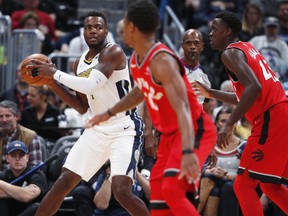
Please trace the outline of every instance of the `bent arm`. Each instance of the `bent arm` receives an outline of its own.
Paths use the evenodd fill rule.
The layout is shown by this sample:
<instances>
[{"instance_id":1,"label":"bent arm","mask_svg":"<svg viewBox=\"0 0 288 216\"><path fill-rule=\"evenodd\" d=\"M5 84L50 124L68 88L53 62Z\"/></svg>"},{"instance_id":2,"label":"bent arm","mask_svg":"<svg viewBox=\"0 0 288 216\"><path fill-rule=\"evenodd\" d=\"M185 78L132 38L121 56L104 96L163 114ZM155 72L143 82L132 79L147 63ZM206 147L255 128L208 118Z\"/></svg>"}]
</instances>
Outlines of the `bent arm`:
<instances>
[{"instance_id":1,"label":"bent arm","mask_svg":"<svg viewBox=\"0 0 288 216\"><path fill-rule=\"evenodd\" d=\"M241 119L254 103L258 96L261 91L262 87L258 79L255 74L247 63L246 57L243 52L237 49L228 49L223 53L221 57L222 61L227 69L235 74L239 81L244 87L243 95L239 98L239 102L234 111L230 116L226 124L231 126Z\"/></svg>"},{"instance_id":2,"label":"bent arm","mask_svg":"<svg viewBox=\"0 0 288 216\"><path fill-rule=\"evenodd\" d=\"M4 181L0 180L0 188L3 192L4 193L0 193L2 199L3 198L12 198L16 200L21 202L26 203L30 202L39 196L41 192L41 190L37 185L33 184L31 184L25 187L21 187L13 185Z\"/></svg>"}]
</instances>

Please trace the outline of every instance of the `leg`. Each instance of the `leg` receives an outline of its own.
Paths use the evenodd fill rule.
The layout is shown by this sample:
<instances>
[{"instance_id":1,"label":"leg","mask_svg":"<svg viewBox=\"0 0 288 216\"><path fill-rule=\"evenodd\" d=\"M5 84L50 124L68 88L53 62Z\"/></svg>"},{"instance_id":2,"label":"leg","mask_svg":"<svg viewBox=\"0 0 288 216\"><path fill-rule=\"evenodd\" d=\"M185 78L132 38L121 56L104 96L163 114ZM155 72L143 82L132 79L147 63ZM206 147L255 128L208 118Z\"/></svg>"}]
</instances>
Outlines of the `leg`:
<instances>
[{"instance_id":1,"label":"leg","mask_svg":"<svg viewBox=\"0 0 288 216\"><path fill-rule=\"evenodd\" d=\"M203 216L217 216L218 214L219 201L219 197L215 196L209 196L206 204L205 207Z\"/></svg>"},{"instance_id":2,"label":"leg","mask_svg":"<svg viewBox=\"0 0 288 216\"><path fill-rule=\"evenodd\" d=\"M83 216L92 215L95 208L95 206L93 202L93 198L95 194L95 192L93 189L87 182L83 181L74 189L73 194L73 200L76 211L76 215L79 216Z\"/></svg>"},{"instance_id":3,"label":"leg","mask_svg":"<svg viewBox=\"0 0 288 216\"><path fill-rule=\"evenodd\" d=\"M202 212L205 206L206 202L208 199L209 195L211 191L214 187L215 186L215 182L211 179L207 177L202 177L200 183L200 187L199 191L200 193L199 198L200 196L200 202L198 206L197 210L200 214Z\"/></svg>"},{"instance_id":4,"label":"leg","mask_svg":"<svg viewBox=\"0 0 288 216\"><path fill-rule=\"evenodd\" d=\"M121 205L124 208L128 211L130 215L135 216L149 216L150 214L144 202L139 198L133 194L132 189L132 181L130 177L126 176L121 176L117 175L119 176L113 176L112 179L112 187L113 193L116 199Z\"/></svg>"},{"instance_id":5,"label":"leg","mask_svg":"<svg viewBox=\"0 0 288 216\"><path fill-rule=\"evenodd\" d=\"M268 198L281 208L281 210L288 214L288 207L287 203L288 197L288 190L285 186L280 184L266 183L261 182L260 185L262 191L266 194Z\"/></svg>"},{"instance_id":6,"label":"leg","mask_svg":"<svg viewBox=\"0 0 288 216\"><path fill-rule=\"evenodd\" d=\"M263 216L263 210L260 201L259 197L256 191L256 187L259 181L250 178L249 175L248 171L245 171L242 175L238 175L234 183L234 190L238 199L244 216L253 216L257 215L258 216Z\"/></svg>"},{"instance_id":7,"label":"leg","mask_svg":"<svg viewBox=\"0 0 288 216\"><path fill-rule=\"evenodd\" d=\"M186 180L187 179L178 180L178 175L176 176L168 177L164 177L163 182L162 190L162 194L173 215L177 216L188 215L199 215L196 209L191 202L187 199L186 195L186 191L189 185L188 184Z\"/></svg>"},{"instance_id":8,"label":"leg","mask_svg":"<svg viewBox=\"0 0 288 216\"><path fill-rule=\"evenodd\" d=\"M235 193L233 189L233 183L232 181L228 181L222 186L220 194L220 198L219 213L220 216L229 216L234 215L234 216L238 215L239 202L238 201L236 197Z\"/></svg>"},{"instance_id":9,"label":"leg","mask_svg":"<svg viewBox=\"0 0 288 216\"><path fill-rule=\"evenodd\" d=\"M40 205L36 213L36 216L50 216L56 213L66 195L74 188L78 185L81 180L80 176L65 168L63 168L60 176L55 183L51 189L45 196Z\"/></svg>"}]
</instances>

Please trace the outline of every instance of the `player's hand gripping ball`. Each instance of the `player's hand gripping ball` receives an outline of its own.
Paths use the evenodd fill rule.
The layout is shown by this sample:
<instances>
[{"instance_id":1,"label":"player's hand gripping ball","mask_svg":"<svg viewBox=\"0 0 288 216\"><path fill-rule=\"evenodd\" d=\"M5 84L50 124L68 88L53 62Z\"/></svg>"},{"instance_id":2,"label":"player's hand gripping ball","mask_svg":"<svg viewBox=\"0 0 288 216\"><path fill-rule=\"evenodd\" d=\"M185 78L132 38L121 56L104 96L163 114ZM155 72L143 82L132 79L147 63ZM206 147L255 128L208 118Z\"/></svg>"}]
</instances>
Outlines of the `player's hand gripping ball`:
<instances>
[{"instance_id":1,"label":"player's hand gripping ball","mask_svg":"<svg viewBox=\"0 0 288 216\"><path fill-rule=\"evenodd\" d=\"M33 86L42 86L48 83L49 79L44 77L39 76L38 71L37 69L29 70L25 67L31 63L29 62L33 59L36 59L43 62L51 62L49 58L45 55L36 53L26 57L21 63L21 75L24 81Z\"/></svg>"}]
</instances>

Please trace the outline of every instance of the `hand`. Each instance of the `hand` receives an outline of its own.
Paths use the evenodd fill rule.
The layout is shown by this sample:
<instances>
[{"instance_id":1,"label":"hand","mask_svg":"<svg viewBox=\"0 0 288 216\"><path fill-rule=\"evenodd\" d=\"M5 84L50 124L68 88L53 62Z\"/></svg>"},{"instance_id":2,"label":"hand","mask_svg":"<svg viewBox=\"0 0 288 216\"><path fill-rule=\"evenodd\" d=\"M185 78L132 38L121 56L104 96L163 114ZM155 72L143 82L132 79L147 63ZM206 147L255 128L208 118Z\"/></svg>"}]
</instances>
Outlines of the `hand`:
<instances>
[{"instance_id":1,"label":"hand","mask_svg":"<svg viewBox=\"0 0 288 216\"><path fill-rule=\"evenodd\" d=\"M146 153L154 159L156 159L158 145L158 141L156 137L154 136L152 132L147 134L145 132L144 146Z\"/></svg>"},{"instance_id":2,"label":"hand","mask_svg":"<svg viewBox=\"0 0 288 216\"><path fill-rule=\"evenodd\" d=\"M218 158L214 148L213 148L211 152L208 157L208 163L207 168L210 169L216 166L216 165Z\"/></svg>"},{"instance_id":3,"label":"hand","mask_svg":"<svg viewBox=\"0 0 288 216\"><path fill-rule=\"evenodd\" d=\"M181 167L181 171L179 176L178 179L183 179L181 178L186 177L187 180L190 184L195 182L199 180L200 178L200 170L198 158L196 154L194 153L190 154L185 154L182 156Z\"/></svg>"},{"instance_id":4,"label":"hand","mask_svg":"<svg viewBox=\"0 0 288 216\"><path fill-rule=\"evenodd\" d=\"M43 62L36 59L32 59L30 63L26 66L28 70L28 71L32 71L32 69L37 69L39 73L39 77L40 76L50 79L54 79L53 78L54 73L58 70L55 67L55 63L54 65L51 61Z\"/></svg>"},{"instance_id":5,"label":"hand","mask_svg":"<svg viewBox=\"0 0 288 216\"><path fill-rule=\"evenodd\" d=\"M215 175L216 177L221 178L225 177L226 176L228 172L219 166L214 168L213 168L211 173Z\"/></svg>"},{"instance_id":6,"label":"hand","mask_svg":"<svg viewBox=\"0 0 288 216\"><path fill-rule=\"evenodd\" d=\"M224 148L228 146L229 145L228 138L228 137L232 135L233 129L234 128L226 123L223 127L219 130L217 138L217 146L220 148Z\"/></svg>"},{"instance_id":7,"label":"hand","mask_svg":"<svg viewBox=\"0 0 288 216\"><path fill-rule=\"evenodd\" d=\"M198 81L195 81L191 83L192 87L194 91L194 92L198 95L196 96L201 95L207 98L211 98L210 94L209 91L210 93L210 88L206 85Z\"/></svg>"},{"instance_id":8,"label":"hand","mask_svg":"<svg viewBox=\"0 0 288 216\"><path fill-rule=\"evenodd\" d=\"M88 121L85 125L86 128L90 128L94 126L94 125L98 125L102 122L107 121L111 116L108 112L104 112L104 113L97 115L95 115L92 119L88 120Z\"/></svg>"}]
</instances>

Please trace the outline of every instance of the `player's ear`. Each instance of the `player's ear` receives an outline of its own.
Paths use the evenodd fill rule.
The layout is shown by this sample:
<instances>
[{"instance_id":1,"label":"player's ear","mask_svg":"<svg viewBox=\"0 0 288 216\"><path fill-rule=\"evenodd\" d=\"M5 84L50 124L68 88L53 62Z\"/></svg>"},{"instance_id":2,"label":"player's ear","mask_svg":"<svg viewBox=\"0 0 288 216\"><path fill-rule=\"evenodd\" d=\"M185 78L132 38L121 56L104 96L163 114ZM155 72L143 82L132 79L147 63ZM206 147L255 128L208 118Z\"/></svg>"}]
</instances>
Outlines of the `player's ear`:
<instances>
[{"instance_id":1,"label":"player's ear","mask_svg":"<svg viewBox=\"0 0 288 216\"><path fill-rule=\"evenodd\" d=\"M225 33L226 36L229 36L233 34L232 29L230 28L226 28Z\"/></svg>"}]
</instances>

